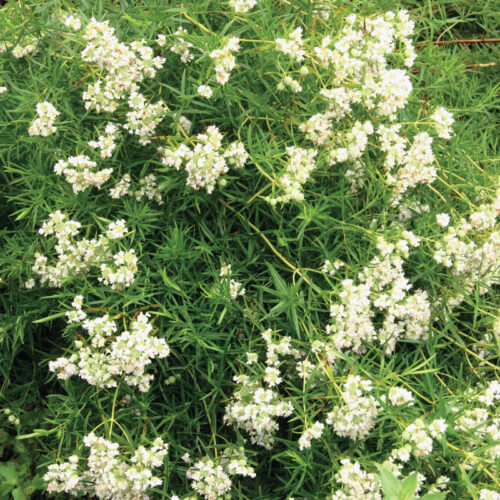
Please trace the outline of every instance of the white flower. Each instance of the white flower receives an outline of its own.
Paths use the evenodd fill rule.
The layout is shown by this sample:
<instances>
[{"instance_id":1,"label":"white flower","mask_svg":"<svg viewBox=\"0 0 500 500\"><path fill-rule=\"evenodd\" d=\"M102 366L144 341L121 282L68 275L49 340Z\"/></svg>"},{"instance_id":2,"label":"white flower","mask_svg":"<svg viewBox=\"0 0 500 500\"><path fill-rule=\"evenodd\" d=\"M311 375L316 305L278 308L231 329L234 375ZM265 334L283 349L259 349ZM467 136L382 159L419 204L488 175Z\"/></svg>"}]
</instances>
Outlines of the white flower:
<instances>
[{"instance_id":1,"label":"white flower","mask_svg":"<svg viewBox=\"0 0 500 500\"><path fill-rule=\"evenodd\" d=\"M230 492L232 484L230 476L237 475L255 477L255 473L253 467L248 466L246 457L242 448L238 449L233 449L227 448L222 455L213 460L207 456L197 462L189 468L186 474L194 490L208 500L213 500L224 497Z\"/></svg>"},{"instance_id":2,"label":"white flower","mask_svg":"<svg viewBox=\"0 0 500 500\"><path fill-rule=\"evenodd\" d=\"M209 194L213 191L220 176L228 171L230 166L237 168L244 166L248 156L241 142L232 143L223 151L222 142L223 137L217 127L209 126L204 134L198 134L195 139L195 147L191 149L182 143L176 150L161 146L159 150L162 154L161 160L164 165L173 167L179 170L183 164L188 174L186 184L195 189L205 188Z\"/></svg>"},{"instance_id":3,"label":"white flower","mask_svg":"<svg viewBox=\"0 0 500 500\"><path fill-rule=\"evenodd\" d=\"M444 213L439 213L441 214L437 214L436 217L437 222L440 226L444 228L448 227L450 220L450 218L448 214Z\"/></svg>"},{"instance_id":4,"label":"white flower","mask_svg":"<svg viewBox=\"0 0 500 500\"><path fill-rule=\"evenodd\" d=\"M302 186L308 179L311 173L316 167L315 158L318 153L317 149L304 149L296 147L286 147L289 157L289 161L286 167L285 173L279 177L279 186L283 192L282 195L266 197L267 201L274 205L280 202L288 202L291 200L302 201L304 197L302 190Z\"/></svg>"},{"instance_id":5,"label":"white flower","mask_svg":"<svg viewBox=\"0 0 500 500\"><path fill-rule=\"evenodd\" d=\"M97 171L95 169L98 164L85 155L71 156L66 160L59 160L54 166L54 172L58 175L64 175L66 181L72 185L74 194L84 191L91 186L95 186L99 189L109 178L114 169L110 168L104 169Z\"/></svg>"},{"instance_id":6,"label":"white flower","mask_svg":"<svg viewBox=\"0 0 500 500\"><path fill-rule=\"evenodd\" d=\"M388 394L391 404L395 406L399 406L408 403L411 407L414 401L413 394L405 388L395 386L390 389Z\"/></svg>"},{"instance_id":7,"label":"white flower","mask_svg":"<svg viewBox=\"0 0 500 500\"><path fill-rule=\"evenodd\" d=\"M25 282L25 285L24 285L26 289L32 289L35 285L36 283L34 279L32 278L29 279L29 280Z\"/></svg>"},{"instance_id":8,"label":"white flower","mask_svg":"<svg viewBox=\"0 0 500 500\"><path fill-rule=\"evenodd\" d=\"M160 438L156 438L148 450L143 446L139 446L130 459L126 458L127 454L120 452L118 444L96 436L93 432L83 438L84 445L90 449L90 454L87 460L87 470L79 471L79 458L75 455L69 457L68 461L62 464L50 464L44 478L48 485L48 492L68 493L72 496L82 495L92 497L127 500L149 498L145 493L149 488L162 485L162 480L153 474L152 469L161 466L168 451L168 445Z\"/></svg>"},{"instance_id":9,"label":"white flower","mask_svg":"<svg viewBox=\"0 0 500 500\"><path fill-rule=\"evenodd\" d=\"M81 26L81 20L77 17L72 16L74 15L70 15L65 18L64 22L65 26L69 27L74 30L76 31L80 30Z\"/></svg>"},{"instance_id":10,"label":"white flower","mask_svg":"<svg viewBox=\"0 0 500 500\"><path fill-rule=\"evenodd\" d=\"M299 27L292 31L289 35L288 39L279 38L275 40L277 50L289 56L298 62L302 61L304 59L305 51L302 47L303 46L302 35L302 27Z\"/></svg>"},{"instance_id":11,"label":"white flower","mask_svg":"<svg viewBox=\"0 0 500 500\"><path fill-rule=\"evenodd\" d=\"M187 135L190 131L192 126L192 122L186 117L182 115L181 115L178 122L178 125Z\"/></svg>"},{"instance_id":12,"label":"white flower","mask_svg":"<svg viewBox=\"0 0 500 500\"><path fill-rule=\"evenodd\" d=\"M115 142L119 137L119 126L113 123L108 123L106 127L103 135L99 136L98 141L88 141L89 146L93 148L100 149L100 153L102 158L107 158L111 157L113 150L117 147Z\"/></svg>"},{"instance_id":13,"label":"white flower","mask_svg":"<svg viewBox=\"0 0 500 500\"><path fill-rule=\"evenodd\" d=\"M321 436L325 427L323 423L316 422L311 426L303 433L299 439L299 449L302 450L305 448L311 448L311 439L319 439Z\"/></svg>"},{"instance_id":14,"label":"white flower","mask_svg":"<svg viewBox=\"0 0 500 500\"><path fill-rule=\"evenodd\" d=\"M55 133L57 129L54 125L55 119L60 114L50 102L45 101L41 103L38 103L36 107L38 116L32 123L28 131L30 136L40 135L45 137Z\"/></svg>"},{"instance_id":15,"label":"white flower","mask_svg":"<svg viewBox=\"0 0 500 500\"><path fill-rule=\"evenodd\" d=\"M190 51L193 46L191 43L184 40L183 36L187 35L189 33L183 28L180 26L174 34L177 37L174 43L170 49L173 52L181 56L180 58L182 63L186 64L193 60L194 57Z\"/></svg>"},{"instance_id":16,"label":"white flower","mask_svg":"<svg viewBox=\"0 0 500 500\"><path fill-rule=\"evenodd\" d=\"M157 45L161 47L164 47L166 44L166 36L163 34L158 34L156 41Z\"/></svg>"},{"instance_id":17,"label":"white flower","mask_svg":"<svg viewBox=\"0 0 500 500\"><path fill-rule=\"evenodd\" d=\"M213 93L213 92L210 86L206 85L200 85L197 90L198 94L203 97L207 99L209 99L212 97Z\"/></svg>"},{"instance_id":18,"label":"white flower","mask_svg":"<svg viewBox=\"0 0 500 500\"><path fill-rule=\"evenodd\" d=\"M444 108L442 107L436 109L430 118L432 122L439 137L445 139L451 139L452 125L454 122L453 115Z\"/></svg>"},{"instance_id":19,"label":"white flower","mask_svg":"<svg viewBox=\"0 0 500 500\"><path fill-rule=\"evenodd\" d=\"M118 239L122 238L127 232L126 223L124 219L109 223L108 229L105 235L110 239Z\"/></svg>"},{"instance_id":20,"label":"white flower","mask_svg":"<svg viewBox=\"0 0 500 500\"><path fill-rule=\"evenodd\" d=\"M232 9L237 13L245 13L247 12L251 9L257 4L257 0L229 0L229 4Z\"/></svg>"},{"instance_id":21,"label":"white flower","mask_svg":"<svg viewBox=\"0 0 500 500\"><path fill-rule=\"evenodd\" d=\"M239 50L239 39L236 37L231 37L225 45L220 49L215 50L210 53L209 57L214 60L216 79L219 84L223 85L228 81L230 74L236 63L235 57L232 53Z\"/></svg>"},{"instance_id":22,"label":"white flower","mask_svg":"<svg viewBox=\"0 0 500 500\"><path fill-rule=\"evenodd\" d=\"M251 365L256 362L258 361L258 355L257 353L247 352L246 354L247 358L247 362L246 360L247 365Z\"/></svg>"}]
</instances>

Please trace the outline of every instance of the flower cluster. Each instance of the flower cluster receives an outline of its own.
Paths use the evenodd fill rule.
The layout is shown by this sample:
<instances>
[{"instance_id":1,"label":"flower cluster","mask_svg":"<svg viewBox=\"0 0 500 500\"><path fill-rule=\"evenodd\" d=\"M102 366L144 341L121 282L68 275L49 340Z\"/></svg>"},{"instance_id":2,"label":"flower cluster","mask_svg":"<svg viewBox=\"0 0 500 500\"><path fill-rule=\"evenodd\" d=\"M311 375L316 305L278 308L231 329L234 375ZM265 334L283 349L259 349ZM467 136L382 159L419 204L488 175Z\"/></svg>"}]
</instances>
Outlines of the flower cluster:
<instances>
[{"instance_id":1,"label":"flower cluster","mask_svg":"<svg viewBox=\"0 0 500 500\"><path fill-rule=\"evenodd\" d=\"M145 45L144 41L135 41L130 44L120 43L114 34L114 28L110 27L108 21L98 22L93 17L86 27L83 37L88 43L82 52L82 59L86 62L96 63L103 76L94 83L89 85L83 96L86 109L96 109L97 112L104 111L114 112L118 107L121 100L126 99L129 94L139 92L138 84L146 78L154 78L158 69L162 68L166 59L153 55L153 49ZM133 111L137 111L134 107Z\"/></svg>"},{"instance_id":2,"label":"flower cluster","mask_svg":"<svg viewBox=\"0 0 500 500\"><path fill-rule=\"evenodd\" d=\"M355 193L359 191L363 187L365 183L365 171L363 166L360 161L354 161L348 169L346 170L345 175L346 180L350 183L350 192Z\"/></svg>"},{"instance_id":3,"label":"flower cluster","mask_svg":"<svg viewBox=\"0 0 500 500\"><path fill-rule=\"evenodd\" d=\"M157 179L155 175L151 174L139 180L139 189L135 190L131 190L131 178L129 174L125 174L116 185L114 188L111 188L109 194L111 198L118 199L127 196L132 196L139 202L145 197L150 200L154 200L160 205L164 204L162 194L163 186L157 184Z\"/></svg>"},{"instance_id":4,"label":"flower cluster","mask_svg":"<svg viewBox=\"0 0 500 500\"><path fill-rule=\"evenodd\" d=\"M112 261L104 263L100 265L101 276L97 279L107 285L110 285L113 290L120 289L129 287L135 281L135 274L137 270L137 262L138 260L134 248L127 251L122 250L112 256Z\"/></svg>"},{"instance_id":5,"label":"flower cluster","mask_svg":"<svg viewBox=\"0 0 500 500\"><path fill-rule=\"evenodd\" d=\"M92 148L99 149L102 158L110 158L113 152L116 147L116 141L119 137L119 126L111 122L106 125L105 130L103 135L99 136L98 141L89 141L88 145Z\"/></svg>"},{"instance_id":6,"label":"flower cluster","mask_svg":"<svg viewBox=\"0 0 500 500\"><path fill-rule=\"evenodd\" d=\"M227 406L224 421L232 425L234 424L248 432L252 443L271 449L274 442L274 433L278 430L279 426L275 419L279 417L287 417L292 414L293 408L291 401L285 401L277 391L271 388L281 384L279 355L287 355L292 353L290 345L292 340L288 337L283 337L278 341L272 341L272 330L266 330L262 335L267 344L266 365L264 371L256 378L244 374L236 375L234 379L240 387L233 393L233 401ZM250 355L246 365L252 364L255 360L255 356ZM264 383L270 388L263 388Z\"/></svg>"},{"instance_id":7,"label":"flower cluster","mask_svg":"<svg viewBox=\"0 0 500 500\"><path fill-rule=\"evenodd\" d=\"M411 444L413 453L416 457L420 457L428 455L432 452L433 446L433 438L441 439L445 432L446 432L447 426L444 419L434 419L431 423L427 424L420 418L418 418L413 423L406 427L402 435L402 439L410 444Z\"/></svg>"},{"instance_id":8,"label":"flower cluster","mask_svg":"<svg viewBox=\"0 0 500 500\"><path fill-rule=\"evenodd\" d=\"M487 488L482 488L480 491L479 500L500 500L500 493L493 490L485 489Z\"/></svg>"},{"instance_id":9,"label":"flower cluster","mask_svg":"<svg viewBox=\"0 0 500 500\"><path fill-rule=\"evenodd\" d=\"M277 90L280 91L284 91L287 87L292 91L295 93L300 93L303 89L299 82L293 78L289 75L286 75L283 79L277 86Z\"/></svg>"},{"instance_id":10,"label":"flower cluster","mask_svg":"<svg viewBox=\"0 0 500 500\"><path fill-rule=\"evenodd\" d=\"M286 202L293 200L301 201L304 197L302 190L302 185L306 182L309 177L311 172L316 168L315 158L318 152L314 149L305 149L292 146L294 147L287 147L287 152L289 156L289 160L284 173L278 180L278 185L283 194L266 197L266 200L273 205Z\"/></svg>"},{"instance_id":11,"label":"flower cluster","mask_svg":"<svg viewBox=\"0 0 500 500\"><path fill-rule=\"evenodd\" d=\"M118 199L124 197L128 195L132 195L130 188L131 186L131 178L129 174L125 174L116 185L115 187L110 189L109 194L112 199Z\"/></svg>"},{"instance_id":12,"label":"flower cluster","mask_svg":"<svg viewBox=\"0 0 500 500\"><path fill-rule=\"evenodd\" d=\"M76 295L73 301L72 305L74 309L66 312L66 315L68 323L71 323L83 321L88 315L82 309L84 299L82 295Z\"/></svg>"},{"instance_id":13,"label":"flower cluster","mask_svg":"<svg viewBox=\"0 0 500 500\"><path fill-rule=\"evenodd\" d=\"M341 460L342 467L338 471L335 476L337 483L341 484L341 489L336 491L332 496L330 500L382 500L382 496L380 493L380 479L378 474L368 473L362 469L360 464L357 462L352 463L350 459L346 458Z\"/></svg>"},{"instance_id":14,"label":"flower cluster","mask_svg":"<svg viewBox=\"0 0 500 500\"><path fill-rule=\"evenodd\" d=\"M127 119L127 123L123 125L124 129L128 130L130 134L134 134L139 136L139 141L141 145L149 144L156 128L159 123L164 117L169 108L164 103L161 99L154 103L147 103L145 97L141 94L135 91L130 94L128 102L131 109L126 115Z\"/></svg>"},{"instance_id":15,"label":"flower cluster","mask_svg":"<svg viewBox=\"0 0 500 500\"><path fill-rule=\"evenodd\" d=\"M312 54L305 50L300 27L294 30L287 39L276 39L277 50L286 54L296 61L307 59L329 69L334 76L334 85L319 92L328 105L327 111L316 113L298 127L315 146L325 147L331 165L347 161L355 162L346 174L354 193L364 185L362 166L358 161L364 153L368 143L368 137L374 133L372 122L354 122L350 129L334 133L334 123L352 113L352 104L361 105L371 113L375 111L379 118L393 122L397 117L397 112L405 107L412 89L412 84L406 70L391 67L393 59L389 56L402 50L406 67L412 67L415 55L411 37L414 27L405 10L396 14L391 11L380 17L361 19L354 15L349 16L341 38L335 41L328 35L322 39L320 45L313 47ZM402 124L387 125L380 123L377 133L380 139L380 149L387 154L385 164L388 170L398 165L398 170L387 172L388 183L394 186L394 204L398 204L407 190L423 183L432 183L437 175L431 146L433 138L424 132L416 134L410 147L406 139L398 134ZM449 138L449 130L453 120L450 113L440 107L430 118L440 138ZM278 86L279 91L289 86L295 93L302 90L300 83L288 75Z\"/></svg>"},{"instance_id":16,"label":"flower cluster","mask_svg":"<svg viewBox=\"0 0 500 500\"><path fill-rule=\"evenodd\" d=\"M377 416L379 412L379 405L373 396L365 395L373 389L370 381L357 376L350 375L344 384L342 394L345 405L336 408L327 415L326 423L332 426L335 433L342 437L348 437L353 440L357 440L365 438L373 428Z\"/></svg>"},{"instance_id":17,"label":"flower cluster","mask_svg":"<svg viewBox=\"0 0 500 500\"><path fill-rule=\"evenodd\" d=\"M311 439L319 439L322 435L324 428L324 424L320 422L315 422L305 430L299 439L299 449L302 450L305 448L311 448Z\"/></svg>"},{"instance_id":18,"label":"flower cluster","mask_svg":"<svg viewBox=\"0 0 500 500\"><path fill-rule=\"evenodd\" d=\"M162 155L161 161L165 165L179 170L183 165L188 174L187 185L195 189L205 188L210 195L213 190L219 177L228 171L230 166L237 168L243 167L247 160L248 156L241 142L233 142L223 151L222 146L222 135L216 126L209 126L204 134L197 134L196 139L196 144L193 149L183 144L176 149L172 149L160 146L159 150Z\"/></svg>"},{"instance_id":19,"label":"flower cluster","mask_svg":"<svg viewBox=\"0 0 500 500\"><path fill-rule=\"evenodd\" d=\"M81 29L81 19L72 15L68 15L64 20L64 25L74 30L75 31L77 31Z\"/></svg>"},{"instance_id":20,"label":"flower cluster","mask_svg":"<svg viewBox=\"0 0 500 500\"><path fill-rule=\"evenodd\" d=\"M117 377L122 377L127 384L133 387L137 386L141 392L147 392L154 375L145 373L147 366L156 358L166 358L169 354L169 348L164 340L151 335L153 327L149 321L149 314L140 313L137 318L131 322L130 331L124 331L117 335L117 325L108 315L91 320L86 318L82 326L88 333L88 341L78 340L74 342L79 351L68 358L60 358L49 363L49 370L57 373L58 378L64 380L74 375L78 375L92 385L111 388L117 386ZM84 317L76 317L75 311L70 311L71 320L84 319Z\"/></svg>"},{"instance_id":21,"label":"flower cluster","mask_svg":"<svg viewBox=\"0 0 500 500\"><path fill-rule=\"evenodd\" d=\"M82 192L91 186L95 186L99 189L109 178L114 168L108 168L96 171L97 163L93 161L86 155L71 156L66 160L59 160L54 166L54 172L58 175L64 175L67 182L71 184L74 193Z\"/></svg>"},{"instance_id":22,"label":"flower cluster","mask_svg":"<svg viewBox=\"0 0 500 500\"><path fill-rule=\"evenodd\" d=\"M186 30L181 27L180 26L174 34L176 38L175 41L171 47L170 50L176 54L180 55L181 62L186 64L193 60L194 57L190 51L193 46L190 42L185 41L183 37L188 34Z\"/></svg>"},{"instance_id":23,"label":"flower cluster","mask_svg":"<svg viewBox=\"0 0 500 500\"><path fill-rule=\"evenodd\" d=\"M157 185L157 180L155 175L151 174L139 180L140 187L134 194L137 201L141 201L143 197L146 197L147 199L156 201L160 205L164 204L162 194L163 186Z\"/></svg>"},{"instance_id":24,"label":"flower cluster","mask_svg":"<svg viewBox=\"0 0 500 500\"><path fill-rule=\"evenodd\" d=\"M441 107L436 109L430 118L435 128L436 132L440 138L447 139L451 139L451 135L452 129L451 127L454 122L453 115L443 107Z\"/></svg>"},{"instance_id":25,"label":"flower cluster","mask_svg":"<svg viewBox=\"0 0 500 500\"><path fill-rule=\"evenodd\" d=\"M332 124L329 118L328 114L318 113L309 118L307 122L300 125L298 129L306 134L306 138L318 146L322 146L327 144L331 137L333 132L332 129Z\"/></svg>"},{"instance_id":26,"label":"flower cluster","mask_svg":"<svg viewBox=\"0 0 500 500\"><path fill-rule=\"evenodd\" d=\"M417 289L412 295L408 293L412 287L403 271L403 257L407 256L410 246L418 246L419 241L412 232L405 231L402 238L396 244L388 243L380 236L377 246L379 253L357 277L361 283L356 286L352 279L343 280L340 295L341 303L332 305L330 311L332 322L327 328L333 348L337 350L348 349L356 353L364 352L364 343L377 340L383 344L386 352L393 353L397 339L401 337L414 340L427 338L431 315L430 303L426 292ZM375 322L376 313L381 317L381 326L377 329Z\"/></svg>"},{"instance_id":27,"label":"flower cluster","mask_svg":"<svg viewBox=\"0 0 500 500\"><path fill-rule=\"evenodd\" d=\"M239 51L239 39L236 37L231 37L228 41L221 49L216 49L209 54L209 57L214 60L216 80L220 85L224 85L229 80L230 73L235 66L235 57L233 53Z\"/></svg>"},{"instance_id":28,"label":"flower cluster","mask_svg":"<svg viewBox=\"0 0 500 500\"><path fill-rule=\"evenodd\" d=\"M257 0L229 0L229 5L235 12L236 13L245 13L252 9L257 3Z\"/></svg>"},{"instance_id":29,"label":"flower cluster","mask_svg":"<svg viewBox=\"0 0 500 500\"><path fill-rule=\"evenodd\" d=\"M402 165L394 174L388 173L387 175L388 183L394 185L394 195L393 204L398 204L403 194L409 189L414 187L418 184L430 184L435 180L437 173L434 163L434 157L431 145L434 139L424 131L415 136L412 144L407 152L405 152Z\"/></svg>"},{"instance_id":30,"label":"flower cluster","mask_svg":"<svg viewBox=\"0 0 500 500\"><path fill-rule=\"evenodd\" d=\"M146 493L149 488L161 485L163 480L153 474L152 469L160 467L163 463L168 451L168 445L160 438L156 438L149 449L141 446L135 450L134 454L128 461L120 451L118 444L97 436L92 432L83 439L85 446L91 450L87 460L87 469L83 471L79 470L79 457L75 455L69 457L68 461L61 464L49 464L48 472L44 475L44 479L48 484L48 492L66 493L74 496L81 494L108 500L125 500L150 499Z\"/></svg>"},{"instance_id":31,"label":"flower cluster","mask_svg":"<svg viewBox=\"0 0 500 500\"><path fill-rule=\"evenodd\" d=\"M6 407L3 411L3 412L7 417L7 422L15 426L19 426L21 422L20 421L19 417L14 414L11 409L7 408Z\"/></svg>"},{"instance_id":32,"label":"flower cluster","mask_svg":"<svg viewBox=\"0 0 500 500\"><path fill-rule=\"evenodd\" d=\"M46 137L55 133L57 129L54 125L55 120L60 113L52 104L47 101L41 103L37 103L36 108L38 116L32 123L28 131L30 136L34 136L37 135Z\"/></svg>"},{"instance_id":33,"label":"flower cluster","mask_svg":"<svg viewBox=\"0 0 500 500\"><path fill-rule=\"evenodd\" d=\"M200 85L197 90L198 94L203 97L207 99L210 99L212 96L213 95L213 91L211 87L207 85Z\"/></svg>"},{"instance_id":34,"label":"flower cluster","mask_svg":"<svg viewBox=\"0 0 500 500\"><path fill-rule=\"evenodd\" d=\"M302 32L302 28L300 26L293 31L289 34L287 39L278 38L275 40L276 46L276 50L283 53L298 62L304 60L305 51L303 48Z\"/></svg>"},{"instance_id":35,"label":"flower cluster","mask_svg":"<svg viewBox=\"0 0 500 500\"><path fill-rule=\"evenodd\" d=\"M61 287L66 279L87 272L93 267L100 267L105 276L100 278L114 287L121 285L127 287L134 281L137 260L133 249L127 252L122 251L113 255L110 248L110 240L122 238L126 234L125 221L119 221L110 224L106 236L102 234L93 239L83 239L76 242L71 238L79 234L81 226L80 222L72 220L66 220L66 215L58 211L49 215L50 220L42 225L38 233L44 236L56 235L57 241L55 248L57 255L57 261L51 265L48 258L44 255L39 253L35 254L35 261L32 270L39 275L41 284L45 283L55 287Z\"/></svg>"},{"instance_id":36,"label":"flower cluster","mask_svg":"<svg viewBox=\"0 0 500 500\"><path fill-rule=\"evenodd\" d=\"M498 215L500 206L500 185L496 192L496 197L491 203L481 205L478 210L471 214L468 221L463 217L457 225L449 226L446 233L437 241L434 254L435 261L449 269L449 274L453 277L456 288L455 293L447 299L447 306L453 306L459 304L464 296L477 285L480 294L486 293L491 285L499 282L498 277L498 271L500 260L500 234L499 230L488 231L496 228L496 219ZM482 243L476 243L475 239L482 236L481 233L487 233L482 238Z\"/></svg>"},{"instance_id":37,"label":"flower cluster","mask_svg":"<svg viewBox=\"0 0 500 500\"><path fill-rule=\"evenodd\" d=\"M327 259L324 263L321 269L321 272L334 276L341 268L345 266L345 263L338 259L333 262L333 264Z\"/></svg>"},{"instance_id":38,"label":"flower cluster","mask_svg":"<svg viewBox=\"0 0 500 500\"><path fill-rule=\"evenodd\" d=\"M396 386L390 388L388 394L388 398L390 402L393 406L399 406L407 404L409 406L413 406L414 402L414 398L412 392L404 388Z\"/></svg>"},{"instance_id":39,"label":"flower cluster","mask_svg":"<svg viewBox=\"0 0 500 500\"><path fill-rule=\"evenodd\" d=\"M37 51L38 40L34 38L30 37L23 43L18 43L13 47L11 52L14 57L19 59L27 56L31 54L36 55ZM5 43L10 47L13 45L8 42ZM6 47L7 45L3 45Z\"/></svg>"},{"instance_id":40,"label":"flower cluster","mask_svg":"<svg viewBox=\"0 0 500 500\"><path fill-rule=\"evenodd\" d=\"M232 488L231 476L239 475L254 478L255 474L253 467L249 466L243 448L227 448L221 456L214 459L207 456L197 462L189 468L186 474L191 483L193 489L207 500L215 500L224 497Z\"/></svg>"},{"instance_id":41,"label":"flower cluster","mask_svg":"<svg viewBox=\"0 0 500 500\"><path fill-rule=\"evenodd\" d=\"M369 120L364 123L357 121L349 131L345 133L337 133L334 139L335 145L340 144L344 147L331 149L329 153L329 159L331 166L338 162L343 162L348 160L353 161L359 159L363 154L368 143L368 136L374 133L373 125Z\"/></svg>"},{"instance_id":42,"label":"flower cluster","mask_svg":"<svg viewBox=\"0 0 500 500\"><path fill-rule=\"evenodd\" d=\"M221 284L229 287L229 293L232 300L238 299L238 296L243 296L246 292L245 288L242 285L242 283L236 281L235 279L231 278L232 274L231 264L224 264L221 268L219 275L221 279Z\"/></svg>"},{"instance_id":43,"label":"flower cluster","mask_svg":"<svg viewBox=\"0 0 500 500\"><path fill-rule=\"evenodd\" d=\"M485 384L481 384L471 388L464 401L451 407L454 417L453 429L467 440L469 450L474 453L468 455L464 465L468 469L474 468L474 454L478 459L482 456L496 463L500 458L500 418L499 414L500 402L500 384L496 379Z\"/></svg>"}]
</instances>

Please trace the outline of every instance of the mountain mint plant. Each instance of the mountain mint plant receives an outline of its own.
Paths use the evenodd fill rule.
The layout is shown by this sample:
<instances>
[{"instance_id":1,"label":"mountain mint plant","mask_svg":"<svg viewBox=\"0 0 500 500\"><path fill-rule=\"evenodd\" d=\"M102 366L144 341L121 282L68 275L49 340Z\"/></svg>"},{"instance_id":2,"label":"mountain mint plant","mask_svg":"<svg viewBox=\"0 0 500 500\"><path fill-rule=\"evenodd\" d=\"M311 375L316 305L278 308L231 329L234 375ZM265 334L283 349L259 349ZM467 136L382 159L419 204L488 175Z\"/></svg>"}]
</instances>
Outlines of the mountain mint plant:
<instances>
[{"instance_id":1,"label":"mountain mint plant","mask_svg":"<svg viewBox=\"0 0 500 500\"><path fill-rule=\"evenodd\" d=\"M496 129L498 40L489 2L400 2L327 0L287 1L270 0L46 2L8 0L0 9L0 162L2 166L0 246L0 388L0 498L185 499L311 499L352 500L472 498L499 499L500 419L499 351L500 195Z\"/></svg>"}]
</instances>

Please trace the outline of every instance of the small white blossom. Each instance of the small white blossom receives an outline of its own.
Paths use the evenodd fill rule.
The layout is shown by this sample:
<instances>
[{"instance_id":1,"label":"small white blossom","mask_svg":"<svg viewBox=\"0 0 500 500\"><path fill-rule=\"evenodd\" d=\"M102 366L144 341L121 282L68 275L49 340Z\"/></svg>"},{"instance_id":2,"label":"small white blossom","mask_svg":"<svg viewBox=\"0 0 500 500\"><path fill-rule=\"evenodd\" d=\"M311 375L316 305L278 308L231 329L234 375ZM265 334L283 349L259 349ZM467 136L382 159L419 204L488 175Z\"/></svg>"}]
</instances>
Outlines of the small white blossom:
<instances>
[{"instance_id":1,"label":"small white blossom","mask_svg":"<svg viewBox=\"0 0 500 500\"><path fill-rule=\"evenodd\" d=\"M237 13L245 13L249 11L251 9L257 4L257 0L229 0L229 6Z\"/></svg>"},{"instance_id":2,"label":"small white blossom","mask_svg":"<svg viewBox=\"0 0 500 500\"><path fill-rule=\"evenodd\" d=\"M436 217L437 222L440 226L444 228L448 227L450 220L450 218L448 214L444 213L439 213L441 214L437 214Z\"/></svg>"},{"instance_id":3,"label":"small white blossom","mask_svg":"<svg viewBox=\"0 0 500 500\"><path fill-rule=\"evenodd\" d=\"M174 34L176 39L170 50L175 53L179 55L182 63L186 64L193 60L194 57L190 51L193 46L191 43L184 40L183 36L188 35L187 31L180 26Z\"/></svg>"},{"instance_id":4,"label":"small white blossom","mask_svg":"<svg viewBox=\"0 0 500 500\"><path fill-rule=\"evenodd\" d=\"M442 107L436 109L430 118L432 122L439 137L445 139L451 139L451 135L452 129L451 127L454 122L453 115L444 108Z\"/></svg>"},{"instance_id":5,"label":"small white blossom","mask_svg":"<svg viewBox=\"0 0 500 500\"><path fill-rule=\"evenodd\" d=\"M302 27L299 27L292 31L289 35L287 39L279 38L275 40L276 46L276 50L285 54L289 56L298 62L302 61L304 59L305 51L303 48L302 33Z\"/></svg>"},{"instance_id":6,"label":"small white blossom","mask_svg":"<svg viewBox=\"0 0 500 500\"><path fill-rule=\"evenodd\" d=\"M234 68L236 63L235 57L233 53L239 51L239 39L236 37L231 37L228 41L222 48L210 52L209 57L214 60L216 80L220 85L224 85L228 80L231 72Z\"/></svg>"},{"instance_id":7,"label":"small white blossom","mask_svg":"<svg viewBox=\"0 0 500 500\"><path fill-rule=\"evenodd\" d=\"M200 85L197 90L198 94L203 97L207 99L209 99L212 97L213 93L213 92L211 87L207 85Z\"/></svg>"},{"instance_id":8,"label":"small white blossom","mask_svg":"<svg viewBox=\"0 0 500 500\"><path fill-rule=\"evenodd\" d=\"M311 439L319 439L323 433L324 427L324 423L316 422L311 426L303 433L299 439L299 449L302 450L305 448L311 448Z\"/></svg>"},{"instance_id":9,"label":"small white blossom","mask_svg":"<svg viewBox=\"0 0 500 500\"><path fill-rule=\"evenodd\" d=\"M157 45L160 47L164 47L166 44L167 40L165 35L163 34L158 34L156 40Z\"/></svg>"},{"instance_id":10,"label":"small white blossom","mask_svg":"<svg viewBox=\"0 0 500 500\"><path fill-rule=\"evenodd\" d=\"M35 279L31 278L30 279L26 281L24 285L26 289L30 289L34 288L34 287L36 283Z\"/></svg>"},{"instance_id":11,"label":"small white blossom","mask_svg":"<svg viewBox=\"0 0 500 500\"><path fill-rule=\"evenodd\" d=\"M74 30L76 31L80 30L81 26L81 19L72 15L68 15L64 20L64 22L65 26L69 27Z\"/></svg>"},{"instance_id":12,"label":"small white blossom","mask_svg":"<svg viewBox=\"0 0 500 500\"><path fill-rule=\"evenodd\" d=\"M46 137L55 133L57 129L54 125L55 120L60 113L52 104L47 101L45 101L36 105L38 117L33 121L28 131L30 136L38 135Z\"/></svg>"}]
</instances>

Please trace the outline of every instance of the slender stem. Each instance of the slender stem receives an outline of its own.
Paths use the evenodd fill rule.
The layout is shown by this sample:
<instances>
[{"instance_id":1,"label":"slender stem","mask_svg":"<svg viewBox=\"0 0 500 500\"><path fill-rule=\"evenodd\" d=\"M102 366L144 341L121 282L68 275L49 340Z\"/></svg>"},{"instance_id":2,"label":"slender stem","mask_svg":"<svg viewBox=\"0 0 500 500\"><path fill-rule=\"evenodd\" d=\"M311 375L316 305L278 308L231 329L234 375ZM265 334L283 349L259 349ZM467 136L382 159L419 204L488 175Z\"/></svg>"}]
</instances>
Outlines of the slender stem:
<instances>
[{"instance_id":1,"label":"slender stem","mask_svg":"<svg viewBox=\"0 0 500 500\"><path fill-rule=\"evenodd\" d=\"M116 389L113 400L112 412L111 416L111 420L109 432L109 439L111 439L112 435L113 424L115 420L114 419L116 405L118 392L120 384L118 382Z\"/></svg>"},{"instance_id":2,"label":"slender stem","mask_svg":"<svg viewBox=\"0 0 500 500\"><path fill-rule=\"evenodd\" d=\"M276 255L291 269L300 276L303 277L305 281L309 286L311 283L308 278L303 276L299 269L286 259L274 246L267 237L263 234L261 230L253 224L246 218L240 213L239 213L232 207L228 204L224 202L224 205L230 210L237 215L253 229L265 242L271 250Z\"/></svg>"},{"instance_id":3,"label":"slender stem","mask_svg":"<svg viewBox=\"0 0 500 500\"><path fill-rule=\"evenodd\" d=\"M197 21L192 18L185 12L183 12L183 15L194 24L200 28L204 31L214 36L216 36L216 34L212 31L207 28Z\"/></svg>"},{"instance_id":4,"label":"slender stem","mask_svg":"<svg viewBox=\"0 0 500 500\"><path fill-rule=\"evenodd\" d=\"M483 38L481 39L461 39L457 40L439 41L431 42L434 46L439 45L464 44L477 43L500 43L500 38L493 38L489 39ZM430 42L424 42L426 43L416 44L415 47L416 48L426 47Z\"/></svg>"}]
</instances>

